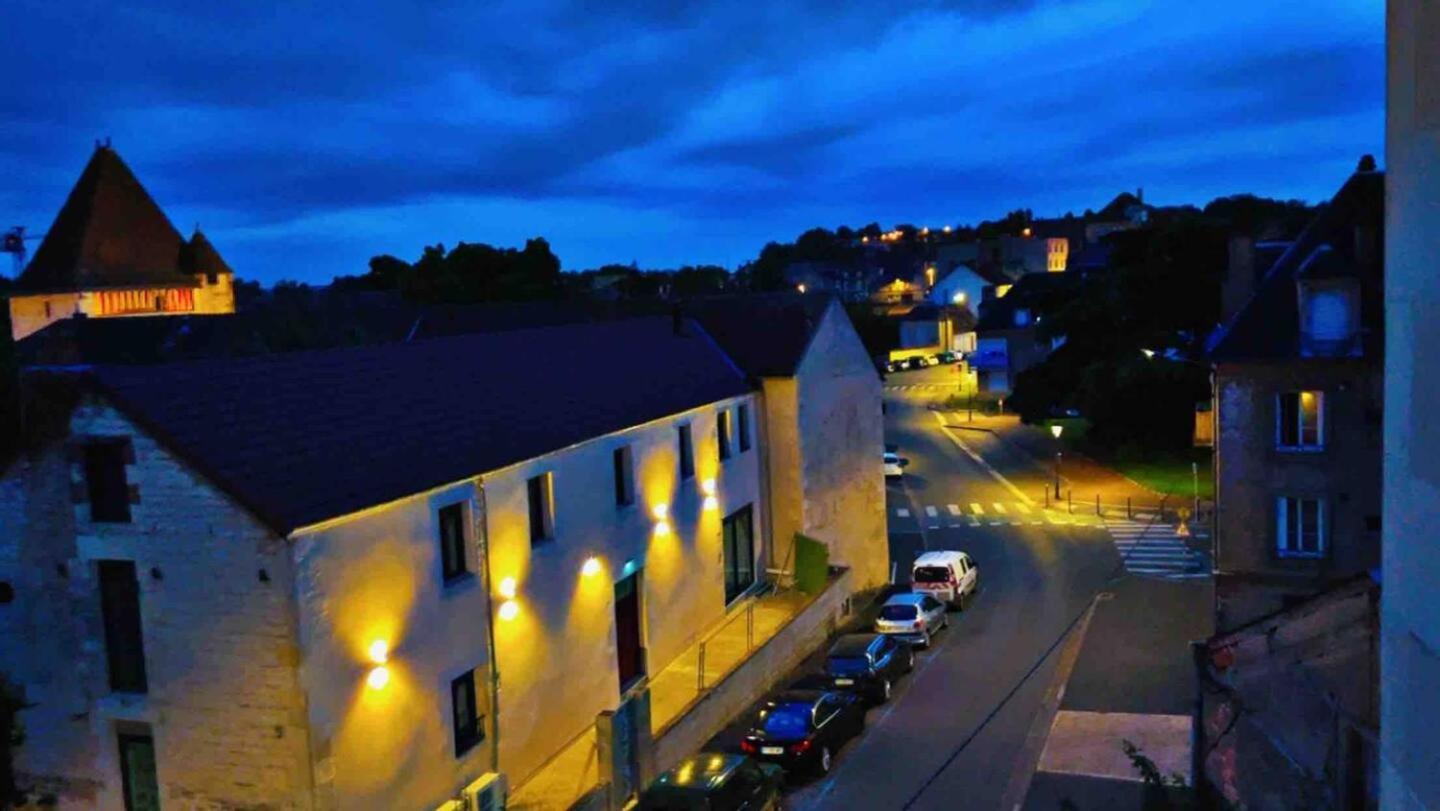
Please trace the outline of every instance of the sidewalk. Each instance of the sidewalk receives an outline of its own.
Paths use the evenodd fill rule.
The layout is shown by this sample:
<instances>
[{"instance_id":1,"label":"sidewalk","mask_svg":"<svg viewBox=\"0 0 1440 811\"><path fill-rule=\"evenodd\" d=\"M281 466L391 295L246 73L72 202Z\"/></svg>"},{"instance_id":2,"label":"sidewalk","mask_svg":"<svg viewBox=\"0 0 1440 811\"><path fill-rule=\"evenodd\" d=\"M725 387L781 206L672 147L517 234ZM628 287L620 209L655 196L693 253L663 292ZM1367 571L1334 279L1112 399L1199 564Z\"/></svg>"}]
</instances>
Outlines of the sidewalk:
<instances>
[{"instance_id":1,"label":"sidewalk","mask_svg":"<svg viewBox=\"0 0 1440 811\"><path fill-rule=\"evenodd\" d=\"M1024 425L1016 415L989 415L959 411L944 411L946 426L955 431L1008 477L1040 503L1044 503L1047 491L1054 500L1054 459L1061 445L1044 426ZM1080 510L1084 504L1093 512L1098 497L1102 510L1109 514L1129 509L1131 515L1150 516L1163 507L1167 512L1191 507L1189 500L1160 494L1073 450L1063 449L1060 470L1061 493Z\"/></svg>"}]
</instances>

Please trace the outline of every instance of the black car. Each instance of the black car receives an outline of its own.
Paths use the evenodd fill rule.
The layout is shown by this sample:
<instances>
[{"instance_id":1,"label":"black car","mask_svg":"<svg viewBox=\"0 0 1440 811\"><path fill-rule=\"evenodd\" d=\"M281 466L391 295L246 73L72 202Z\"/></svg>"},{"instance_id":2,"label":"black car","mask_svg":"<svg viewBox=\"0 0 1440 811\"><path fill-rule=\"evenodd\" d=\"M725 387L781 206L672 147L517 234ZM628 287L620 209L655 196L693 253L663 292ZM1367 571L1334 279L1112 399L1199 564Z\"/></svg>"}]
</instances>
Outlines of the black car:
<instances>
[{"instance_id":1,"label":"black car","mask_svg":"<svg viewBox=\"0 0 1440 811\"><path fill-rule=\"evenodd\" d=\"M919 356L913 356L903 361L905 368L912 370L917 370L925 368L926 365L924 360Z\"/></svg>"},{"instance_id":2,"label":"black car","mask_svg":"<svg viewBox=\"0 0 1440 811\"><path fill-rule=\"evenodd\" d=\"M655 780L640 798L639 807L643 811L767 811L780 807L779 793L784 771L777 766L759 763L751 758L733 754L702 753L688 758Z\"/></svg>"},{"instance_id":3,"label":"black car","mask_svg":"<svg viewBox=\"0 0 1440 811\"><path fill-rule=\"evenodd\" d=\"M774 763L791 772L806 771L829 773L833 755L848 739L857 735L864 729L866 708L857 695L848 693L813 690L789 690L766 702L752 728L740 744L743 752L762 761Z\"/></svg>"},{"instance_id":4,"label":"black car","mask_svg":"<svg viewBox=\"0 0 1440 811\"><path fill-rule=\"evenodd\" d=\"M862 694L874 703L883 703L889 699L894 682L913 669L914 655L910 646L899 643L889 636L876 634L850 634L841 637L832 647L827 656L824 674L832 689Z\"/></svg>"}]
</instances>

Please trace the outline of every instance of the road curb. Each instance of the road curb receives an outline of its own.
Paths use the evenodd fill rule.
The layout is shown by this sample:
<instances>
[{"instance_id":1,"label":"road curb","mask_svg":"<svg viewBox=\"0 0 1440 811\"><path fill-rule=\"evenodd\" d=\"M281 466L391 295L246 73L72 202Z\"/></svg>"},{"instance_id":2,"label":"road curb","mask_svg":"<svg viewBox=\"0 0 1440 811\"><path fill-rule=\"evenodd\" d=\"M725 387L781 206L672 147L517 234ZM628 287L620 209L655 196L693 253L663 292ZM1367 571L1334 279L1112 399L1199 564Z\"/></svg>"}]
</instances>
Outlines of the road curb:
<instances>
[{"instance_id":1,"label":"road curb","mask_svg":"<svg viewBox=\"0 0 1440 811\"><path fill-rule=\"evenodd\" d=\"M1063 648L1054 676L1022 746L999 806L1003 811L1020 811L1023 805L1064 696L1066 686L1077 662L1089 625L1103 593L1093 598L1083 618Z\"/></svg>"}]
</instances>

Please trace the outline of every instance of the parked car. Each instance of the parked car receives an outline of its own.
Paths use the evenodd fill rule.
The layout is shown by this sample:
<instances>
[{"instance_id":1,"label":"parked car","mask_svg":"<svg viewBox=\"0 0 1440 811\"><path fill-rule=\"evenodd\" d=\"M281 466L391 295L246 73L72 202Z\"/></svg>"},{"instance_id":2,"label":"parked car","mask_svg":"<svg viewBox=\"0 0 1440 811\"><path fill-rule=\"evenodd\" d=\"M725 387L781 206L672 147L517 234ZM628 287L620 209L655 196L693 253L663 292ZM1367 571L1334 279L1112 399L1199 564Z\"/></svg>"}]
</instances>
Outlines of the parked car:
<instances>
[{"instance_id":1,"label":"parked car","mask_svg":"<svg viewBox=\"0 0 1440 811\"><path fill-rule=\"evenodd\" d=\"M960 358L955 352L946 351L936 356L939 363L946 364L952 364L958 362Z\"/></svg>"},{"instance_id":2,"label":"parked car","mask_svg":"<svg viewBox=\"0 0 1440 811\"><path fill-rule=\"evenodd\" d=\"M884 475L887 480L900 480L903 476L903 468L906 463L897 453L886 451L883 456L884 471Z\"/></svg>"},{"instance_id":3,"label":"parked car","mask_svg":"<svg viewBox=\"0 0 1440 811\"><path fill-rule=\"evenodd\" d=\"M764 762L774 763L791 772L806 771L829 773L834 755L848 739L859 734L865 726L865 706L858 696L844 692L808 690L789 690L766 702L740 746L743 752Z\"/></svg>"},{"instance_id":4,"label":"parked car","mask_svg":"<svg viewBox=\"0 0 1440 811\"><path fill-rule=\"evenodd\" d=\"M907 369L916 370L924 368L926 364L921 356L912 356L904 361Z\"/></svg>"},{"instance_id":5,"label":"parked car","mask_svg":"<svg viewBox=\"0 0 1440 811\"><path fill-rule=\"evenodd\" d=\"M927 593L910 592L892 595L883 605L875 623L876 633L888 635L923 648L928 648L935 633L948 626L948 616L945 605Z\"/></svg>"},{"instance_id":6,"label":"parked car","mask_svg":"<svg viewBox=\"0 0 1440 811\"><path fill-rule=\"evenodd\" d=\"M770 811L781 808L780 792L785 772L780 767L739 755L724 753L701 753L685 759L655 780L640 797L639 808L643 811Z\"/></svg>"},{"instance_id":7,"label":"parked car","mask_svg":"<svg viewBox=\"0 0 1440 811\"><path fill-rule=\"evenodd\" d=\"M978 568L966 553L950 550L937 550L924 553L915 559L912 570L912 590L928 594L938 600L957 608L963 608L964 598L973 595L978 586Z\"/></svg>"},{"instance_id":8,"label":"parked car","mask_svg":"<svg viewBox=\"0 0 1440 811\"><path fill-rule=\"evenodd\" d=\"M903 675L913 670L914 658L913 650L908 646L902 646L888 635L872 634L846 634L837 640L828 653L824 668L824 675L831 689L855 693L866 697L873 703L883 703L889 699L895 682Z\"/></svg>"}]
</instances>

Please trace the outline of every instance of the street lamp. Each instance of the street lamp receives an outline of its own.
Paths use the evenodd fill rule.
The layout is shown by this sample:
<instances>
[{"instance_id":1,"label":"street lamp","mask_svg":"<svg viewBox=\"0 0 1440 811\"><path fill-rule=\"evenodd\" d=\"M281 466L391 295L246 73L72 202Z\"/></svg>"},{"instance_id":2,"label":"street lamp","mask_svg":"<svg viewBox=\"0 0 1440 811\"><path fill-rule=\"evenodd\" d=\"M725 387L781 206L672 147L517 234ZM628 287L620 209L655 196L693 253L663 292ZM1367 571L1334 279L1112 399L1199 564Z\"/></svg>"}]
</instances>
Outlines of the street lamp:
<instances>
[{"instance_id":1,"label":"street lamp","mask_svg":"<svg viewBox=\"0 0 1440 811\"><path fill-rule=\"evenodd\" d=\"M1060 479L1060 473L1062 454L1058 442L1063 431L1063 426L1059 424L1052 424L1050 428L1052 435L1057 441L1057 449L1055 455L1054 480L1054 490L1057 501L1061 498Z\"/></svg>"}]
</instances>

